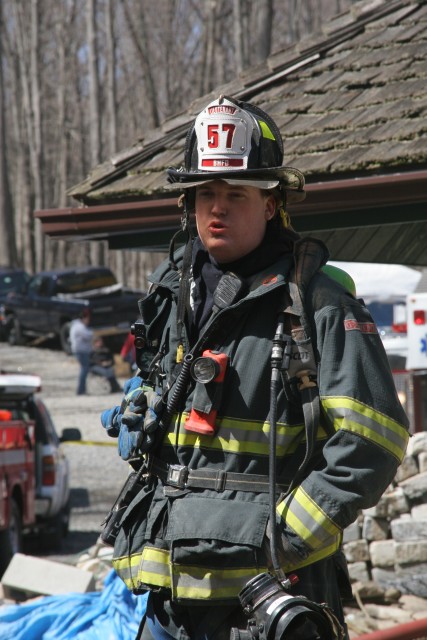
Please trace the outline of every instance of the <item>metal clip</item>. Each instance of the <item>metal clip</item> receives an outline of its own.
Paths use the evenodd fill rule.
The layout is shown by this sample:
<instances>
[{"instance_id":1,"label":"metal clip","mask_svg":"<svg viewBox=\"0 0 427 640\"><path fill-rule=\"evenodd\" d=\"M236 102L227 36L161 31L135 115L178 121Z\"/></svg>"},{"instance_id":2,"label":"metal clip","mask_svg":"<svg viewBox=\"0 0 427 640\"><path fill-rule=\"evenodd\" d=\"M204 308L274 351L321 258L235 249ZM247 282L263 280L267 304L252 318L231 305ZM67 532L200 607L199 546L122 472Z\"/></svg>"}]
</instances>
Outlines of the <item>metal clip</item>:
<instances>
[{"instance_id":1,"label":"metal clip","mask_svg":"<svg viewBox=\"0 0 427 640\"><path fill-rule=\"evenodd\" d=\"M188 467L179 465L169 465L167 477L166 484L182 489L186 487L189 471Z\"/></svg>"}]
</instances>

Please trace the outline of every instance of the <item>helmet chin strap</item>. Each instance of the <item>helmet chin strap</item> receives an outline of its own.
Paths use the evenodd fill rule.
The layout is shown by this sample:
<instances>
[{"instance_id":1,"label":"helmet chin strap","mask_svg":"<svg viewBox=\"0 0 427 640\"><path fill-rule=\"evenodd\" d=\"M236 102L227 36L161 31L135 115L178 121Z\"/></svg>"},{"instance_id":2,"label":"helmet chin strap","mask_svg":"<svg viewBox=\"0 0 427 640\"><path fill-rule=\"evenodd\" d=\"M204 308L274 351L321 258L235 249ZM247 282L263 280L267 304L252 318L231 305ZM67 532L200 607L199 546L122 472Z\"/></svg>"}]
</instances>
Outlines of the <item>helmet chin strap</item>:
<instances>
[{"instance_id":1,"label":"helmet chin strap","mask_svg":"<svg viewBox=\"0 0 427 640\"><path fill-rule=\"evenodd\" d=\"M181 194L178 200L178 207L182 209L181 223L180 228L173 236L169 244L169 265L173 270L178 271L178 267L174 259L175 245L178 237L182 234L185 236L186 252L187 248L191 244L194 236L192 232L189 213L190 212L189 199L191 203L194 198L193 194L185 193ZM187 191L194 191L192 189Z\"/></svg>"},{"instance_id":2,"label":"helmet chin strap","mask_svg":"<svg viewBox=\"0 0 427 640\"><path fill-rule=\"evenodd\" d=\"M279 188L280 197L280 201L278 205L277 210L281 220L282 225L286 229L292 229L291 220L289 214L287 210L287 194L285 189L281 185Z\"/></svg>"},{"instance_id":3,"label":"helmet chin strap","mask_svg":"<svg viewBox=\"0 0 427 640\"><path fill-rule=\"evenodd\" d=\"M192 247L194 237L191 229L189 213L191 200L194 199L194 195L186 192L179 197L178 206L183 209L181 220L181 228L175 233L170 242L169 247L169 263L171 268L176 271L180 271L174 257L176 239L182 234L185 238L185 246L180 277L177 308L177 326L178 336L182 337L184 324L186 304L189 298L191 269Z\"/></svg>"}]
</instances>

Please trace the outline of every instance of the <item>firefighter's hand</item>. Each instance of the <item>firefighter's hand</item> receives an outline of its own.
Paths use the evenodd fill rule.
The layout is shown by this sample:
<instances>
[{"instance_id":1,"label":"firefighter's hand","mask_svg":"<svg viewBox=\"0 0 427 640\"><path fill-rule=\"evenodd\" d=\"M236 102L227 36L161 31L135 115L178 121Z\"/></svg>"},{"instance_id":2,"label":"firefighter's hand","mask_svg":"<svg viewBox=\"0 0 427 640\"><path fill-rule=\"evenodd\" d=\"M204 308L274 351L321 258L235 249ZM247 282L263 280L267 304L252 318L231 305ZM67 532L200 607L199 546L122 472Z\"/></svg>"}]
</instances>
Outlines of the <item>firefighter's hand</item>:
<instances>
[{"instance_id":1,"label":"firefighter's hand","mask_svg":"<svg viewBox=\"0 0 427 640\"><path fill-rule=\"evenodd\" d=\"M296 534L292 534L282 522L280 517L275 525L277 527L276 532L276 541L277 545L276 550L277 557L281 565L290 564L297 566L307 558L308 552L303 546L302 541L297 546L298 540ZM270 553L272 533L272 524L269 518L266 528L266 540L268 545L265 549L267 557L271 563L271 566L273 566Z\"/></svg>"},{"instance_id":2,"label":"firefighter's hand","mask_svg":"<svg viewBox=\"0 0 427 640\"><path fill-rule=\"evenodd\" d=\"M125 387L126 395L120 407L116 407L102 414L101 420L108 433L114 437L118 437L118 445L119 455L125 460L138 456L150 450L155 444L155 433L159 425L159 420L163 405L161 397L151 387L144 384L141 378L136 377L130 380Z\"/></svg>"},{"instance_id":3,"label":"firefighter's hand","mask_svg":"<svg viewBox=\"0 0 427 640\"><path fill-rule=\"evenodd\" d=\"M126 381L123 388L125 396L122 402L121 406L115 406L112 408L104 411L101 415L101 422L107 433L111 437L118 437L121 425L121 418L125 408L126 408L126 399L129 393L143 385L143 381L140 377L136 376Z\"/></svg>"}]
</instances>

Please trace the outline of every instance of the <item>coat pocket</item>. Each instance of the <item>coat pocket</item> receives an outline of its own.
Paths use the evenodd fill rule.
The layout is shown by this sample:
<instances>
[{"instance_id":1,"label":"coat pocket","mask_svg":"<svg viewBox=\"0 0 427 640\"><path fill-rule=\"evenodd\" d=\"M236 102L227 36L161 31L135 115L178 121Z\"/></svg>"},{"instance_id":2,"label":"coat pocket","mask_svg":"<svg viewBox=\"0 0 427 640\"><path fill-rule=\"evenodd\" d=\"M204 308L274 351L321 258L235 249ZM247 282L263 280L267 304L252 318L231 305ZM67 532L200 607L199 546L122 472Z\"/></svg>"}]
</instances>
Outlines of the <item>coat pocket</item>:
<instances>
[{"instance_id":1,"label":"coat pocket","mask_svg":"<svg viewBox=\"0 0 427 640\"><path fill-rule=\"evenodd\" d=\"M238 501L227 501L222 499L187 497L175 501L171 510L165 539L170 541L173 556L171 561L182 564L189 563L199 565L222 563L231 566L254 566L263 542L269 513L268 504Z\"/></svg>"},{"instance_id":2,"label":"coat pocket","mask_svg":"<svg viewBox=\"0 0 427 640\"><path fill-rule=\"evenodd\" d=\"M250 502L186 496L175 501L171 510L166 536L170 546L170 579L172 598L177 601L202 600L219 603L229 603L236 600L240 591L247 582L261 572L266 570L262 548L268 516L268 505Z\"/></svg>"},{"instance_id":3,"label":"coat pocket","mask_svg":"<svg viewBox=\"0 0 427 640\"><path fill-rule=\"evenodd\" d=\"M151 536L153 528L164 505L164 501L156 501L154 498L155 491L153 486L146 485L139 493L130 504L124 513L120 522L120 526L114 547L114 557L119 557L130 556L141 551L144 544Z\"/></svg>"}]
</instances>

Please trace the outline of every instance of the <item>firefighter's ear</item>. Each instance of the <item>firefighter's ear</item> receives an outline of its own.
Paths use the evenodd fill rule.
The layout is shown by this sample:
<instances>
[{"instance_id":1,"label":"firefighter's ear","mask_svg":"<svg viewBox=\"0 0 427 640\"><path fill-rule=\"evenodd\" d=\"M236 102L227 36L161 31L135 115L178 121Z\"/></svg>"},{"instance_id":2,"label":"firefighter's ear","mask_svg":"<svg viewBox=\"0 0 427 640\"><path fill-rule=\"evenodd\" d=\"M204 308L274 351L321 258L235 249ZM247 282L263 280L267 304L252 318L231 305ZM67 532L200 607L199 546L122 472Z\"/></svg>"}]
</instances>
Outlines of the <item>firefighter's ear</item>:
<instances>
[{"instance_id":1,"label":"firefighter's ear","mask_svg":"<svg viewBox=\"0 0 427 640\"><path fill-rule=\"evenodd\" d=\"M265 204L264 217L266 221L270 220L274 217L276 209L276 202L275 198L273 194L270 194L265 200Z\"/></svg>"}]
</instances>

